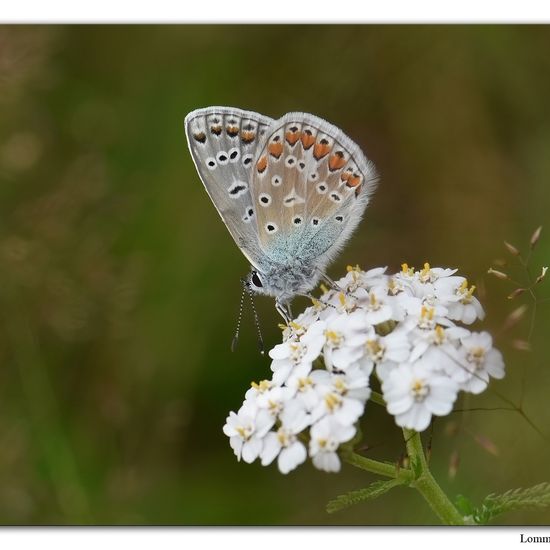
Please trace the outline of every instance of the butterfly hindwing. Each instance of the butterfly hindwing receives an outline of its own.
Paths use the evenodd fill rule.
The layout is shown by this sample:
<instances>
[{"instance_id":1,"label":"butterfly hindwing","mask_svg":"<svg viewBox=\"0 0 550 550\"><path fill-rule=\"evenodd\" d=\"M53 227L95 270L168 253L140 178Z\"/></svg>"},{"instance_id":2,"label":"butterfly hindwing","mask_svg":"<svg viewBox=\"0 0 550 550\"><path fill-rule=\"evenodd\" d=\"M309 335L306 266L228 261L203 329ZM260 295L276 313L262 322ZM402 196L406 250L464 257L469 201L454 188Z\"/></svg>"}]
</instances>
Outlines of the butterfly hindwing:
<instances>
[{"instance_id":1,"label":"butterfly hindwing","mask_svg":"<svg viewBox=\"0 0 550 550\"><path fill-rule=\"evenodd\" d=\"M376 174L373 166L365 157L357 145L335 126L315 116L304 113L289 113L271 125L264 142L258 149L251 179L252 201L257 213L256 218L259 244L264 253L274 262L287 262L297 257L305 261L317 262L321 270L329 259L344 243L358 223L376 184Z\"/></svg>"},{"instance_id":2,"label":"butterfly hindwing","mask_svg":"<svg viewBox=\"0 0 550 550\"><path fill-rule=\"evenodd\" d=\"M258 246L256 223L256 214L250 190L251 176L257 155L257 150L264 142L267 129L273 120L257 113L226 107L211 107L196 110L188 114L185 120L185 128L190 151L200 177L211 199L235 241L252 264L256 266L261 263L262 253Z\"/></svg>"}]
</instances>

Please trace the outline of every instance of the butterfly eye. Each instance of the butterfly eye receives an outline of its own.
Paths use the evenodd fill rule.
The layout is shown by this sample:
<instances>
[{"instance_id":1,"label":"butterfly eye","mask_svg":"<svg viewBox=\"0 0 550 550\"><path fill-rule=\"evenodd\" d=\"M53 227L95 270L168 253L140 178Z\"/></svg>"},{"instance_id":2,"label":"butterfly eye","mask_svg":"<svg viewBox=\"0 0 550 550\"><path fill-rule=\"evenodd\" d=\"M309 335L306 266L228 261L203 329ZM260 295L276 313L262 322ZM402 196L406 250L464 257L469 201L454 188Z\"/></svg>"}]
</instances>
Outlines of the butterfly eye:
<instances>
[{"instance_id":1,"label":"butterfly eye","mask_svg":"<svg viewBox=\"0 0 550 550\"><path fill-rule=\"evenodd\" d=\"M257 272L255 271L252 272L251 281L255 287L261 288L263 287L262 282L259 277Z\"/></svg>"}]
</instances>

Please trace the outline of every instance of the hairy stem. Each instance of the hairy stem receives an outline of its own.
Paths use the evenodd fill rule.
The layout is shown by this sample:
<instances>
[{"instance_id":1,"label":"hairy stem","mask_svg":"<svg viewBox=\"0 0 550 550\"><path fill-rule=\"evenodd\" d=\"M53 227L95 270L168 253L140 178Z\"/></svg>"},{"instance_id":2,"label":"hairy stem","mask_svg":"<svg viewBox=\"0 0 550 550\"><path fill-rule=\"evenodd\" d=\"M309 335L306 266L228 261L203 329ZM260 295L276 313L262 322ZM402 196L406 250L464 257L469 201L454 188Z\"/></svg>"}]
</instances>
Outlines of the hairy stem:
<instances>
[{"instance_id":1,"label":"hairy stem","mask_svg":"<svg viewBox=\"0 0 550 550\"><path fill-rule=\"evenodd\" d=\"M342 457L344 461L356 467L382 476L400 480L404 484L409 484L414 481L414 476L411 470L404 468L399 468L396 464L386 463L365 457L354 452L350 452L343 455Z\"/></svg>"},{"instance_id":2,"label":"hairy stem","mask_svg":"<svg viewBox=\"0 0 550 550\"><path fill-rule=\"evenodd\" d=\"M411 468L415 475L415 479L410 485L418 490L434 512L444 524L451 525L465 525L466 521L452 503L436 481L428 467L420 435L419 433L413 430L404 429L403 432L409 457L411 461Z\"/></svg>"}]
</instances>

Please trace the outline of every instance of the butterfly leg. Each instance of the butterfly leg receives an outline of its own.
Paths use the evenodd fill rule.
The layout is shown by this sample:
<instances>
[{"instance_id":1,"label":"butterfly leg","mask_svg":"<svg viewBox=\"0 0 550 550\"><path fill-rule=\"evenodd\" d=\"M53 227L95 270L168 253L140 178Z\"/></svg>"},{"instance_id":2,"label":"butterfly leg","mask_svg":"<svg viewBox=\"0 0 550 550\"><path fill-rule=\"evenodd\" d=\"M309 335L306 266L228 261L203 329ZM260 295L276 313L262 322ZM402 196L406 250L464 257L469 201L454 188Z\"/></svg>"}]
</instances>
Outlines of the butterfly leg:
<instances>
[{"instance_id":1,"label":"butterfly leg","mask_svg":"<svg viewBox=\"0 0 550 550\"><path fill-rule=\"evenodd\" d=\"M292 320L294 316L293 316L291 308L290 302L287 302L286 305L286 310L289 317L289 319L291 319Z\"/></svg>"},{"instance_id":2,"label":"butterfly leg","mask_svg":"<svg viewBox=\"0 0 550 550\"><path fill-rule=\"evenodd\" d=\"M354 294L347 289L341 287L334 281L325 273L319 270L323 279L330 285L331 289L337 292L342 293L344 296L352 298L358 298ZM356 305L357 309L363 309L362 306ZM321 303L325 303L322 300ZM330 304L325 304L326 305L332 305Z\"/></svg>"},{"instance_id":3,"label":"butterfly leg","mask_svg":"<svg viewBox=\"0 0 550 550\"><path fill-rule=\"evenodd\" d=\"M292 319L292 317L289 304L287 303L283 303L276 299L275 302L275 307L278 312L283 318L286 324L288 325Z\"/></svg>"},{"instance_id":4,"label":"butterfly leg","mask_svg":"<svg viewBox=\"0 0 550 550\"><path fill-rule=\"evenodd\" d=\"M321 271L320 272L322 277L330 286L333 290L341 292L345 292L345 290L343 289L333 280L325 273Z\"/></svg>"}]
</instances>

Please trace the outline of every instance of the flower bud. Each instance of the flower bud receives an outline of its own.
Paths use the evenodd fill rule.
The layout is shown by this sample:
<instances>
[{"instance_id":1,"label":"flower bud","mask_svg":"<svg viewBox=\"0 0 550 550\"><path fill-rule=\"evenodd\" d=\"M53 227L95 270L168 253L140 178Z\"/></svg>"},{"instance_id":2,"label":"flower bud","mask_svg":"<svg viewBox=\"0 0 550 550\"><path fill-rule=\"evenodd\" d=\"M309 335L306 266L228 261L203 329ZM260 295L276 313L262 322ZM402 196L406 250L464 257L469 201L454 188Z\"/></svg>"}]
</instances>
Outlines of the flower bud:
<instances>
[{"instance_id":1,"label":"flower bud","mask_svg":"<svg viewBox=\"0 0 550 550\"><path fill-rule=\"evenodd\" d=\"M544 278L547 272L548 268L549 267L542 267L542 269L541 273L537 278L535 282L535 284L540 283Z\"/></svg>"},{"instance_id":2,"label":"flower bud","mask_svg":"<svg viewBox=\"0 0 550 550\"><path fill-rule=\"evenodd\" d=\"M509 329L520 321L524 316L528 308L527 304L523 304L510 313L506 319L504 323L503 330Z\"/></svg>"},{"instance_id":3,"label":"flower bud","mask_svg":"<svg viewBox=\"0 0 550 550\"><path fill-rule=\"evenodd\" d=\"M519 250L514 246L506 241L504 241L504 244L506 248L511 254L515 256L519 256L520 254Z\"/></svg>"},{"instance_id":4,"label":"flower bud","mask_svg":"<svg viewBox=\"0 0 550 550\"><path fill-rule=\"evenodd\" d=\"M511 300L517 297L525 292L525 289L523 288L517 288L510 294L509 294L507 298Z\"/></svg>"},{"instance_id":5,"label":"flower bud","mask_svg":"<svg viewBox=\"0 0 550 550\"><path fill-rule=\"evenodd\" d=\"M531 249L533 249L537 243L540 238L541 233L542 229L542 226L539 226L534 232L531 237L530 242Z\"/></svg>"},{"instance_id":6,"label":"flower bud","mask_svg":"<svg viewBox=\"0 0 550 550\"><path fill-rule=\"evenodd\" d=\"M500 279L504 280L508 280L509 278L509 276L503 272L496 270L492 269L494 268L488 268L490 269L486 272L489 274L491 274Z\"/></svg>"},{"instance_id":7,"label":"flower bud","mask_svg":"<svg viewBox=\"0 0 550 550\"><path fill-rule=\"evenodd\" d=\"M531 350L531 346L529 342L524 340L519 339L515 339L512 343L513 348L520 351L529 351Z\"/></svg>"}]
</instances>

